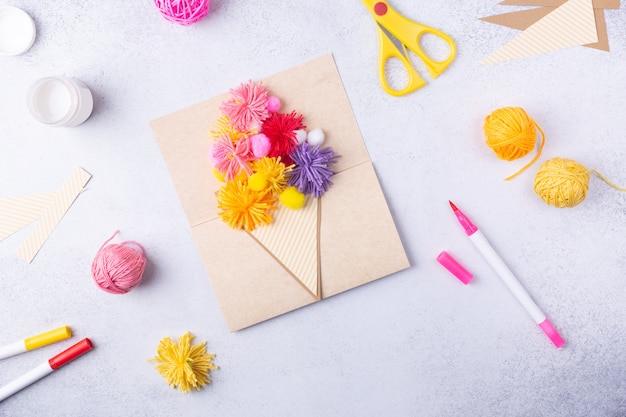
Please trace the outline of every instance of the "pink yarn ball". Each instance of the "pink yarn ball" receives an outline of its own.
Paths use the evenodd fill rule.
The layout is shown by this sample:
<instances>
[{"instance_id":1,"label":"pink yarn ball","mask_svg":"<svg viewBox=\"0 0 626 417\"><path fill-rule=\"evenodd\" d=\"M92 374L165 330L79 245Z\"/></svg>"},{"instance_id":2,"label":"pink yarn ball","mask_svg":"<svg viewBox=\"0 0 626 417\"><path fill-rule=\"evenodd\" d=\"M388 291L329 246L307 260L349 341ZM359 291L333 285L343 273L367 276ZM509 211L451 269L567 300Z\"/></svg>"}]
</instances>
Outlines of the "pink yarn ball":
<instances>
[{"instance_id":1,"label":"pink yarn ball","mask_svg":"<svg viewBox=\"0 0 626 417\"><path fill-rule=\"evenodd\" d=\"M260 133L260 134L253 135L250 139L250 143L253 154L255 158L261 158L268 155L271 148L271 143L269 138L264 134Z\"/></svg>"},{"instance_id":2,"label":"pink yarn ball","mask_svg":"<svg viewBox=\"0 0 626 417\"><path fill-rule=\"evenodd\" d=\"M176 23L187 26L197 22L208 15L210 0L154 0L154 3L157 7L164 18L172 23Z\"/></svg>"},{"instance_id":3,"label":"pink yarn ball","mask_svg":"<svg viewBox=\"0 0 626 417\"><path fill-rule=\"evenodd\" d=\"M271 96L269 97L268 98L267 109L270 113L274 113L278 111L279 110L281 106L281 102L279 98L275 96Z\"/></svg>"},{"instance_id":4,"label":"pink yarn ball","mask_svg":"<svg viewBox=\"0 0 626 417\"><path fill-rule=\"evenodd\" d=\"M93 278L97 285L103 290L109 293L116 294L125 294L140 284L145 267L146 261L143 248L139 243L132 241L125 241L118 244L108 244L108 242L116 236L118 231L113 236L106 241L99 250L93 261L91 270Z\"/></svg>"}]
</instances>

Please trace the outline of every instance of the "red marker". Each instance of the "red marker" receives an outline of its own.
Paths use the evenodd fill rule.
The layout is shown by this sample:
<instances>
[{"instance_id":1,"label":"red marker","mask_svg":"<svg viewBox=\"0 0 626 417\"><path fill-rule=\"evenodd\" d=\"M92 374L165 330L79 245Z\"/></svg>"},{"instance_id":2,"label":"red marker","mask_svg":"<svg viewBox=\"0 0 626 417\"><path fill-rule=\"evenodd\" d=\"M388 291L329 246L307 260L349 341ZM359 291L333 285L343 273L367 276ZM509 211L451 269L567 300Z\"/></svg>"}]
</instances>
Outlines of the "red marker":
<instances>
[{"instance_id":1,"label":"red marker","mask_svg":"<svg viewBox=\"0 0 626 417\"><path fill-rule=\"evenodd\" d=\"M92 343L87 337L67 349L18 378L1 388L0 389L0 402L19 391L46 376L67 363L87 352L93 349Z\"/></svg>"}]
</instances>

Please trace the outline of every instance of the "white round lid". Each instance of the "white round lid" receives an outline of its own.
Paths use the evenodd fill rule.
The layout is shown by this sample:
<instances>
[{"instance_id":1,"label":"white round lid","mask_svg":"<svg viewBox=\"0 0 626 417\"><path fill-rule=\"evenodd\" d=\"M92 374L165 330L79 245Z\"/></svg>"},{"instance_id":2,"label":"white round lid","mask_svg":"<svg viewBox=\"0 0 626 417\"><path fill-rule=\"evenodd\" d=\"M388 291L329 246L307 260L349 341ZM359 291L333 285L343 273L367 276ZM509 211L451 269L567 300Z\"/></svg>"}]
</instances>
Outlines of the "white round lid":
<instances>
[{"instance_id":1,"label":"white round lid","mask_svg":"<svg viewBox=\"0 0 626 417\"><path fill-rule=\"evenodd\" d=\"M27 51L33 45L35 38L35 25L33 20L25 11L13 6L0 6L0 55L18 55Z\"/></svg>"}]
</instances>

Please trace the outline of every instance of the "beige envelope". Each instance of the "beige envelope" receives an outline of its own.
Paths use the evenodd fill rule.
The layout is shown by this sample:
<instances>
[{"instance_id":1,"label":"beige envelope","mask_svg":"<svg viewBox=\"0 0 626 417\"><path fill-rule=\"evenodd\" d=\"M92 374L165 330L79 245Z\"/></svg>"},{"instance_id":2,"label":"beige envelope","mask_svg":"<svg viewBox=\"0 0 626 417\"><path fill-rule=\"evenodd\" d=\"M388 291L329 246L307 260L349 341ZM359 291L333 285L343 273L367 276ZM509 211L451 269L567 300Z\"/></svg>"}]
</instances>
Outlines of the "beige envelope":
<instances>
[{"instance_id":1,"label":"beige envelope","mask_svg":"<svg viewBox=\"0 0 626 417\"><path fill-rule=\"evenodd\" d=\"M320 199L319 210L312 221L317 221L317 261L321 287L318 295L323 299L409 267L407 258L331 55L327 55L261 80L265 87L282 101L281 112L296 111L304 116L304 122L308 129L321 128L326 134L325 146L329 146L341 156L333 167L337 173L332 177L333 185ZM231 229L219 218L215 194L221 185L212 173L213 167L208 157L211 140L208 135L220 114L219 106L227 93L152 121L151 126L186 214L204 265L228 327L233 332L312 303L318 300L275 255L249 233Z\"/></svg>"}]
</instances>

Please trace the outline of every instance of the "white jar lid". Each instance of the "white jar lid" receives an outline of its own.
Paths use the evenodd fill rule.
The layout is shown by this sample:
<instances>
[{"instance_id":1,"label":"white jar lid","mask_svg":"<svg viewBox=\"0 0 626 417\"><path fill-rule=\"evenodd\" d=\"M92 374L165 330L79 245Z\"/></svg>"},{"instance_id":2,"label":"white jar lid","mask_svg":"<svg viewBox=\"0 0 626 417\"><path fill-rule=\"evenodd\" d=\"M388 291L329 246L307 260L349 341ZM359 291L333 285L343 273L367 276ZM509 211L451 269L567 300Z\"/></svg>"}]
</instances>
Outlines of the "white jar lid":
<instances>
[{"instance_id":1,"label":"white jar lid","mask_svg":"<svg viewBox=\"0 0 626 417\"><path fill-rule=\"evenodd\" d=\"M0 6L0 55L18 55L24 53L31 47L34 42L36 33L34 21L25 11L13 6Z\"/></svg>"}]
</instances>

